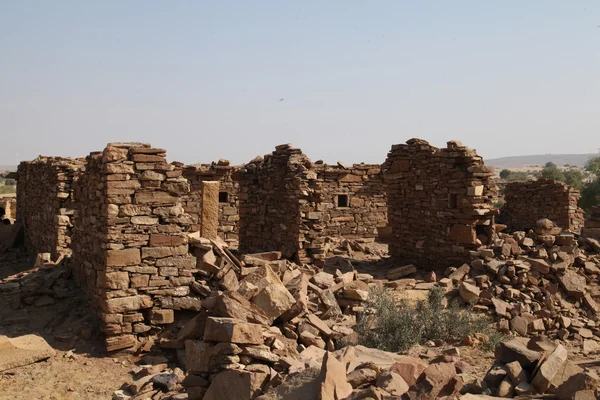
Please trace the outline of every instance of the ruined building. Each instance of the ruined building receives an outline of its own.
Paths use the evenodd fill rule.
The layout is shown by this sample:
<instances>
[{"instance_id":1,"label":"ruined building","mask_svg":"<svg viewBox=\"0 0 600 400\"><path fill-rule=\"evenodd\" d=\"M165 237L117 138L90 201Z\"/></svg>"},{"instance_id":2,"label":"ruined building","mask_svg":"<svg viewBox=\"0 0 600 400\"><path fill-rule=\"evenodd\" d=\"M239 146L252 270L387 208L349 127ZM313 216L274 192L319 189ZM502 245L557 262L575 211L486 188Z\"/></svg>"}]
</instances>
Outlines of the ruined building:
<instances>
[{"instance_id":1,"label":"ruined building","mask_svg":"<svg viewBox=\"0 0 600 400\"><path fill-rule=\"evenodd\" d=\"M383 174L387 189L388 218L392 231L390 255L406 262L412 262L423 268L454 265L470 260L470 251L474 251L482 244L489 244L495 238L495 213L494 205L498 194L491 168L485 166L482 159L472 150L455 141L448 142L447 148L439 149L420 139L411 139L405 144L393 145L383 166Z\"/></svg>"},{"instance_id":2,"label":"ruined building","mask_svg":"<svg viewBox=\"0 0 600 400\"><path fill-rule=\"evenodd\" d=\"M165 162L165 150L152 148L148 144L130 143L115 143L107 146L103 152L90 154L84 173L78 179L75 191L77 214L73 236L73 264L77 278L86 286L93 308L100 315L102 331L108 336L106 343L109 350L129 347L135 343L135 335L144 333L157 326L174 322L174 310L200 310L200 300L190 293L190 283L194 281L193 275L197 259L188 253L187 234L193 219L183 210L182 197L189 192L189 183L182 176L182 168Z\"/></svg>"},{"instance_id":3,"label":"ruined building","mask_svg":"<svg viewBox=\"0 0 600 400\"><path fill-rule=\"evenodd\" d=\"M526 230L534 228L538 219L547 218L563 229L579 233L584 223L584 214L582 209L578 207L580 192L559 181L547 179L539 179L532 181L507 183L505 187L505 204L502 209L502 221L506 223L511 230Z\"/></svg>"},{"instance_id":4,"label":"ruined building","mask_svg":"<svg viewBox=\"0 0 600 400\"><path fill-rule=\"evenodd\" d=\"M18 167L17 174L17 219L24 227L26 246L36 253L51 253L54 259L60 254L71 254L72 217L74 213L73 190L72 185L84 165L83 161L77 159L58 157L45 157L41 156L30 162L21 162Z\"/></svg>"},{"instance_id":5,"label":"ruined building","mask_svg":"<svg viewBox=\"0 0 600 400\"><path fill-rule=\"evenodd\" d=\"M387 225L386 195L379 166L359 164L348 167L340 165L334 167L319 163L313 164L300 150L287 145L279 145L273 153L257 158L240 168L237 175L240 183L240 194L239 213L240 223L239 244L241 252L267 251L271 250L282 251L285 257L296 259L301 262L316 262L324 259L326 237L363 238L376 238L379 230Z\"/></svg>"},{"instance_id":6,"label":"ruined building","mask_svg":"<svg viewBox=\"0 0 600 400\"><path fill-rule=\"evenodd\" d=\"M277 146L275 151L239 167L231 167L224 161L207 165L186 166L166 161L166 151L139 143L114 143L84 159L42 157L19 165L17 220L24 225L26 246L34 253L71 254L71 265L78 280L88 293L93 311L98 315L109 351L135 345L138 336L156 332L177 319L177 313L187 310L199 311L201 306L200 292L207 296L211 287L195 287L198 277L212 275L204 268L211 263L208 247L219 248L214 242L201 242L198 236L234 241L238 236L240 252L281 251L285 257L302 262L323 264L333 239L380 239L386 231L391 256L403 264L412 263L423 269L459 265L481 255L479 247L495 242L497 229L495 204L498 192L491 170L474 151L453 140L439 150L423 140L413 139L392 147L383 165L357 164L350 166L313 163L301 150L288 145ZM577 193L547 181L545 186L534 189L554 199L541 209L543 216L573 226L580 220L571 207ZM596 206L594 216L586 225L585 232L595 234L600 228L600 215ZM526 200L512 200L529 204L547 204L529 194ZM189 232L197 232L198 242L190 239ZM526 217L512 213L513 221ZM517 193L529 193L528 189L518 189ZM228 287L224 280L219 288ZM511 189L507 189L509 205Z\"/></svg>"}]
</instances>

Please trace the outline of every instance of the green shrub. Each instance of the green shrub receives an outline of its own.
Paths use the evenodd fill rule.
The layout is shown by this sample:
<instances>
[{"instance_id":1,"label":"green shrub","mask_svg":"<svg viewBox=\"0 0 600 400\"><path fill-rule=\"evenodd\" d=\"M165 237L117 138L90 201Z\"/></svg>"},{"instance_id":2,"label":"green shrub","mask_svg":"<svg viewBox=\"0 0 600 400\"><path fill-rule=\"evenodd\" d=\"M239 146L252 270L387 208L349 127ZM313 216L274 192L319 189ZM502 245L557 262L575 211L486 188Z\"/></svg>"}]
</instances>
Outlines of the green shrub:
<instances>
[{"instance_id":1,"label":"green shrub","mask_svg":"<svg viewBox=\"0 0 600 400\"><path fill-rule=\"evenodd\" d=\"M413 307L405 301L396 302L390 290L380 289L373 290L363 313L359 315L356 328L359 343L366 346L392 352L406 351L416 344L422 344L432 340L460 340L475 333L484 333L489 336L496 335L495 331L489 327L490 321L486 318L475 315L470 307L466 309L455 303L446 308L442 305L445 291L441 288L434 288L429 293L427 301L420 301Z\"/></svg>"}]
</instances>

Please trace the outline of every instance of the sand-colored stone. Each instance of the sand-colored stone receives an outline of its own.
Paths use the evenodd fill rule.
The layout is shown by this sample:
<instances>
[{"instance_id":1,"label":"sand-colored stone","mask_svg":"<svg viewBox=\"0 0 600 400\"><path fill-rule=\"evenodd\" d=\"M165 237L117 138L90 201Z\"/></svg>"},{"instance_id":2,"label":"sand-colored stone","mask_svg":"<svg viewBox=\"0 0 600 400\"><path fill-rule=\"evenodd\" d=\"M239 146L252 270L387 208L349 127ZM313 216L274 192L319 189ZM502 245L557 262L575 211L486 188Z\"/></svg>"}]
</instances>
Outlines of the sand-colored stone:
<instances>
[{"instance_id":1,"label":"sand-colored stone","mask_svg":"<svg viewBox=\"0 0 600 400\"><path fill-rule=\"evenodd\" d=\"M35 335L26 335L15 338L11 338L2 335L0 338L0 371L12 369L37 362L51 357L55 355L55 351L48 344L43 338Z\"/></svg>"},{"instance_id":2,"label":"sand-colored stone","mask_svg":"<svg viewBox=\"0 0 600 400\"><path fill-rule=\"evenodd\" d=\"M219 222L219 189L220 185L218 181L202 181L202 198L201 221L201 236L207 238L215 240L217 237L218 228Z\"/></svg>"}]
</instances>

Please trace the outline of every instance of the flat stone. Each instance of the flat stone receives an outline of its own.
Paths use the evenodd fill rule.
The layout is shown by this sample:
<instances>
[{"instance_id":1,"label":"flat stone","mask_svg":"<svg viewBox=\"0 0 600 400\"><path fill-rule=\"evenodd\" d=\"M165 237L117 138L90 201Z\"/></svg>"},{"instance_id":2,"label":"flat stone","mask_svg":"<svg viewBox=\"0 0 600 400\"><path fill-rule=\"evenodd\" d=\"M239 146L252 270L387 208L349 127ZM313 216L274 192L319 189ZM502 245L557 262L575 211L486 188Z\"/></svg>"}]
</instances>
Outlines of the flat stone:
<instances>
[{"instance_id":1,"label":"flat stone","mask_svg":"<svg viewBox=\"0 0 600 400\"><path fill-rule=\"evenodd\" d=\"M226 342L244 344L263 344L262 326L261 325L249 323L231 318L226 318L208 317L206 321L206 325L204 333L204 340L207 341Z\"/></svg>"},{"instance_id":2,"label":"flat stone","mask_svg":"<svg viewBox=\"0 0 600 400\"><path fill-rule=\"evenodd\" d=\"M526 368L534 364L541 358L541 353L528 349L527 346L517 339L513 339L499 344L495 350L495 355L496 359L505 363L510 363L517 360L524 368Z\"/></svg>"},{"instance_id":3,"label":"flat stone","mask_svg":"<svg viewBox=\"0 0 600 400\"><path fill-rule=\"evenodd\" d=\"M47 343L44 339L36 335L31 334L9 339L7 336L0 335L0 371L3 371L31 364L55 356L55 351Z\"/></svg>"},{"instance_id":4,"label":"flat stone","mask_svg":"<svg viewBox=\"0 0 600 400\"><path fill-rule=\"evenodd\" d=\"M567 360L568 354L567 350L563 346L559 344L554 351L541 365L534 377L531 383L538 391L540 393L545 393L550 386L552 381L557 373L562 369Z\"/></svg>"}]
</instances>

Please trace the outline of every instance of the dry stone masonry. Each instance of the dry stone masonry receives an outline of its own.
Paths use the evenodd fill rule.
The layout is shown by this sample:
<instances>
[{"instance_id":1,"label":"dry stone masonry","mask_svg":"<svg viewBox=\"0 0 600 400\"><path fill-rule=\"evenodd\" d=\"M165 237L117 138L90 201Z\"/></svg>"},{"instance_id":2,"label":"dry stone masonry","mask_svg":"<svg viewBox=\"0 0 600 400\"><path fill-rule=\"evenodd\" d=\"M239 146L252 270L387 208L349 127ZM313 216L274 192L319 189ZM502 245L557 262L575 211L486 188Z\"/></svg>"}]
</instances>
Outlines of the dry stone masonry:
<instances>
[{"instance_id":1,"label":"dry stone masonry","mask_svg":"<svg viewBox=\"0 0 600 400\"><path fill-rule=\"evenodd\" d=\"M202 188L203 182L210 181L219 181L218 201L219 209L218 233L220 237L228 242L237 242L239 230L238 226L239 216L238 208L239 202L239 183L233 180L233 176L238 167L233 166L226 160L219 160L218 162L210 164L202 164L187 166L183 169L183 176L190 182L190 192L183 200L185 210L192 218L194 222L191 227L192 232L200 230L200 209L202 201Z\"/></svg>"},{"instance_id":2,"label":"dry stone masonry","mask_svg":"<svg viewBox=\"0 0 600 400\"><path fill-rule=\"evenodd\" d=\"M329 166L320 162L313 164L300 150L287 145L281 145L271 154L259 157L242 167L237 175L240 182L240 251L245 252L281 250L286 258L294 258L302 262L317 262L325 258L327 251L326 239L333 237L356 238L376 238L380 230L387 226L386 194L380 169L377 165L356 164L348 168L340 163L336 166Z\"/></svg>"},{"instance_id":3,"label":"dry stone masonry","mask_svg":"<svg viewBox=\"0 0 600 400\"><path fill-rule=\"evenodd\" d=\"M582 209L577 206L580 196L580 192L559 181L547 179L541 179L533 181L507 183L505 189L505 197L506 203L502 209L502 218L507 224L511 230L525 230L534 228L538 219L548 218L560 227L569 231L579 233L584 223L584 214Z\"/></svg>"},{"instance_id":4,"label":"dry stone masonry","mask_svg":"<svg viewBox=\"0 0 600 400\"><path fill-rule=\"evenodd\" d=\"M240 195L240 203L239 207L240 221L239 248L241 252L281 251L286 258L295 258L306 259L306 249L301 248L301 239L300 227L302 223L302 218L300 212L300 200L306 201L309 194L304 176L309 170L311 162L299 149L293 148L289 145L279 145L274 152L264 157L258 157L239 169Z\"/></svg>"},{"instance_id":5,"label":"dry stone masonry","mask_svg":"<svg viewBox=\"0 0 600 400\"><path fill-rule=\"evenodd\" d=\"M405 144L393 145L382 170L387 187L388 218L392 231L390 242L390 254L407 262L414 263L422 267L453 265L470 260L470 250L475 250L482 244L491 243L495 236L495 213L494 205L498 193L491 168L484 165L482 158L472 150L455 141L448 142L447 148L439 149L420 139L411 139Z\"/></svg>"},{"instance_id":6,"label":"dry stone masonry","mask_svg":"<svg viewBox=\"0 0 600 400\"><path fill-rule=\"evenodd\" d=\"M338 238L342 237L347 239L366 238L376 238L387 225L387 208L385 187L379 165L355 164L350 167L346 167L340 163L336 166L331 166L321 163L315 163L307 173L306 178L311 196L310 200L301 203L301 214L303 219L304 245L314 261L323 260L327 253L326 239L331 238Z\"/></svg>"},{"instance_id":7,"label":"dry stone masonry","mask_svg":"<svg viewBox=\"0 0 600 400\"><path fill-rule=\"evenodd\" d=\"M108 351L132 346L136 343L135 335L143 334L174 321L174 310L200 310L200 300L189 290L196 264L196 258L189 254L187 232L193 220L182 208L181 197L189 192L189 183L182 176L182 169L165 161L165 150L153 148L146 144L114 143L108 145L102 153L91 153L86 169L78 181L76 192L78 211L73 245L76 274L87 286L92 302L102 321L102 331L107 335L106 344Z\"/></svg>"},{"instance_id":8,"label":"dry stone masonry","mask_svg":"<svg viewBox=\"0 0 600 400\"><path fill-rule=\"evenodd\" d=\"M23 224L25 235L25 245L32 253L51 253L53 258L57 258L59 254L70 254L71 232L73 224L72 218L74 213L73 190L72 186L84 164L82 160L59 157L45 157L41 156L30 162L21 162L18 168L17 181L17 220Z\"/></svg>"}]
</instances>

